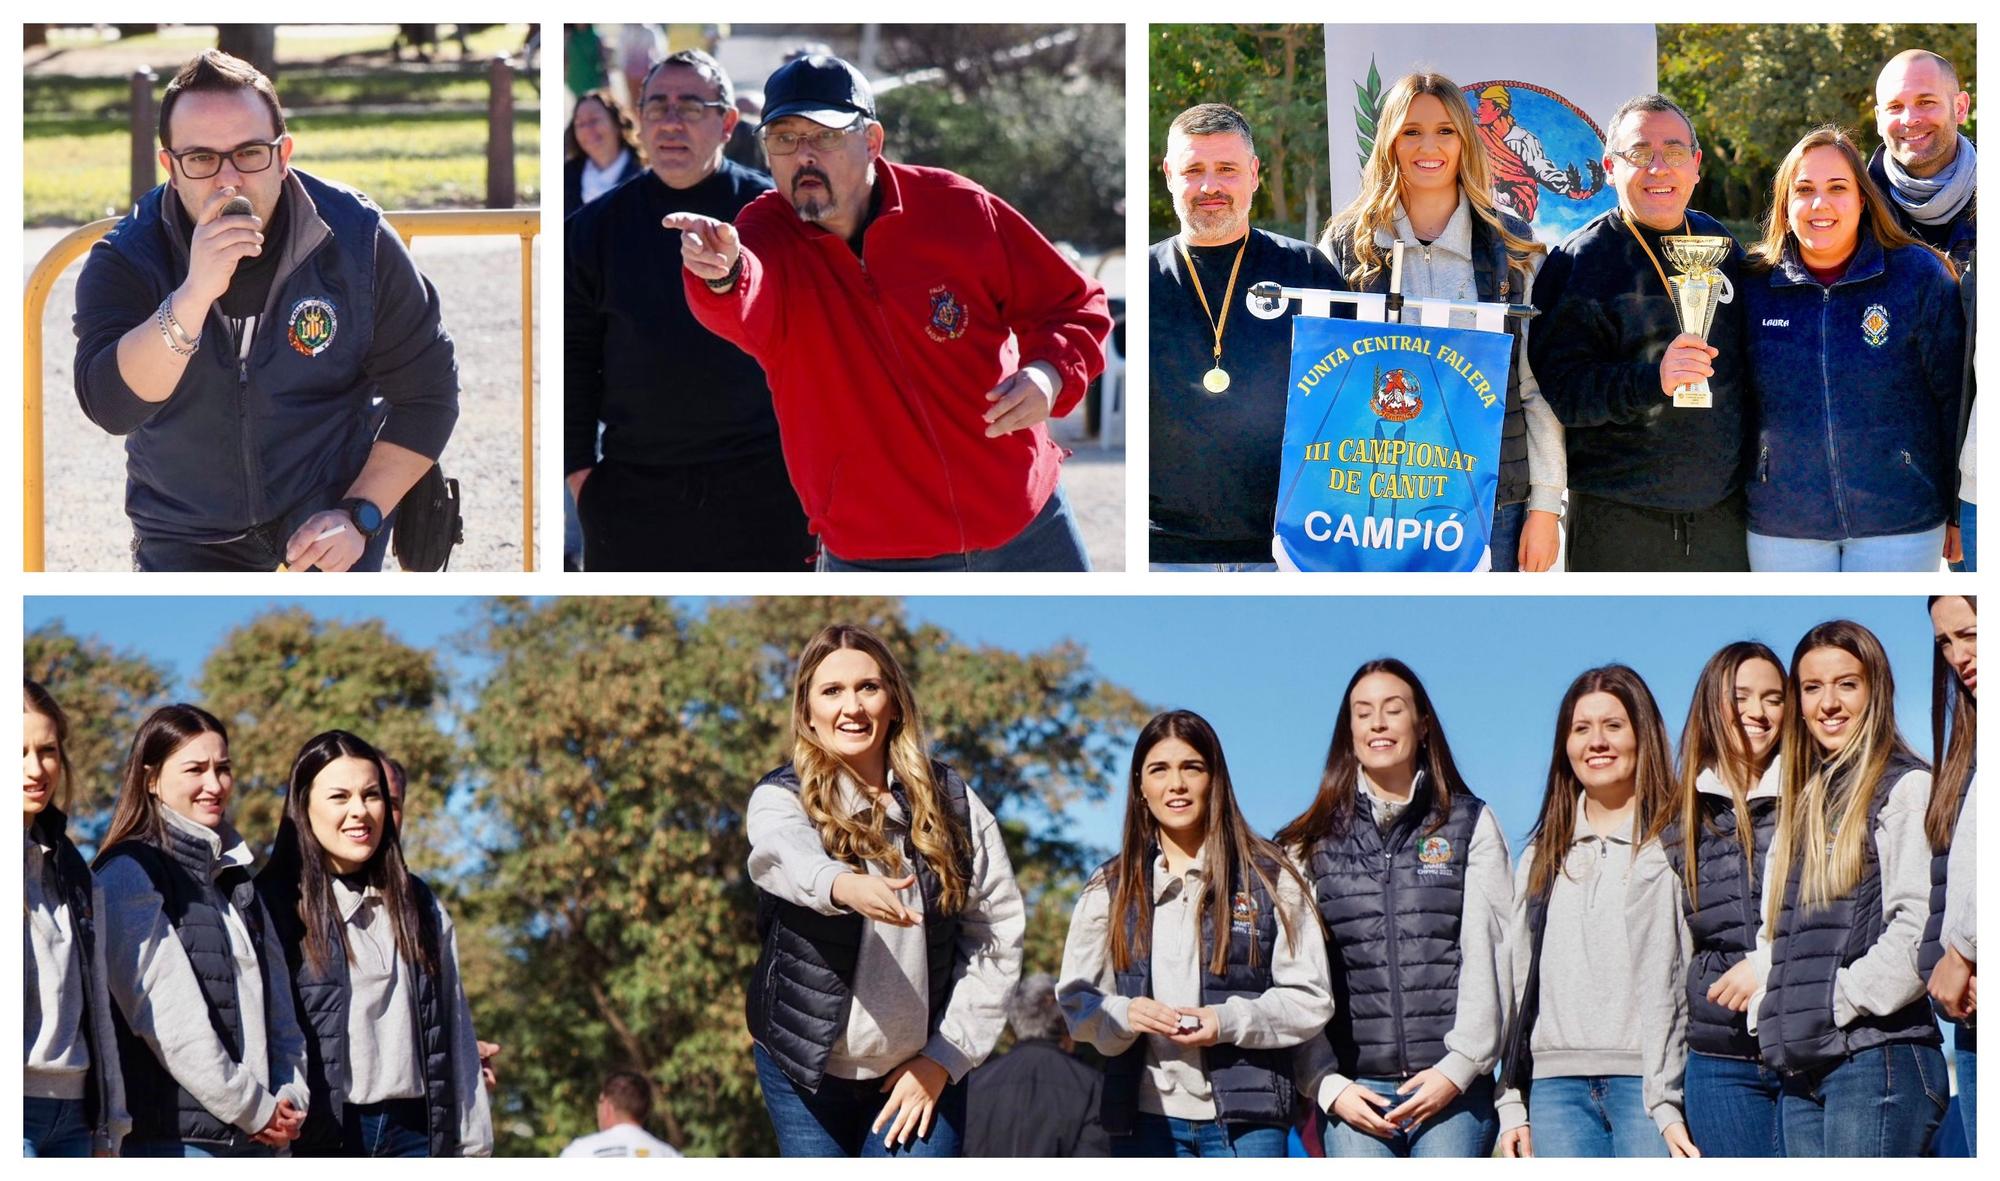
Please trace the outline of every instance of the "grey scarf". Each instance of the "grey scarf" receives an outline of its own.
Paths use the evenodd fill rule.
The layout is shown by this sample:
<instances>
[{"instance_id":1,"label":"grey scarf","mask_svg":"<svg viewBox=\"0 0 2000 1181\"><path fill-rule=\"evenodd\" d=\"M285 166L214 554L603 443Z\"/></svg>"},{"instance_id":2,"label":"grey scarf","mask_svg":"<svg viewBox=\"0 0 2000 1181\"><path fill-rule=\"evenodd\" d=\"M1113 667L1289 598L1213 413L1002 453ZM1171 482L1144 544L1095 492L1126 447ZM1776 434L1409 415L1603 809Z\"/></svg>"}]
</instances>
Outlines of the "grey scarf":
<instances>
[{"instance_id":1,"label":"grey scarf","mask_svg":"<svg viewBox=\"0 0 2000 1181\"><path fill-rule=\"evenodd\" d=\"M1957 216L1973 198L1976 181L1976 153L1973 142L1959 133L1956 153L1952 162L1945 170L1930 178L1920 178L1907 173L1891 153L1883 152L1885 171L1891 185L1891 197L1903 211L1918 223L1933 226L1947 223Z\"/></svg>"}]
</instances>

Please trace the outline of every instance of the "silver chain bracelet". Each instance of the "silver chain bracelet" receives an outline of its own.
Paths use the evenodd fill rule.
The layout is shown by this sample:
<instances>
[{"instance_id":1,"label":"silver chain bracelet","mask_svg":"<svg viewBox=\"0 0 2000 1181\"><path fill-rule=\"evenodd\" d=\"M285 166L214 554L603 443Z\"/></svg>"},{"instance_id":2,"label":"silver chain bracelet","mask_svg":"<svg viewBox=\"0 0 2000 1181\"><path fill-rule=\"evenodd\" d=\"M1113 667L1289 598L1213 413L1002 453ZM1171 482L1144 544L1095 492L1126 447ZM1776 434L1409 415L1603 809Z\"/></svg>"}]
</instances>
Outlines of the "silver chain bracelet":
<instances>
[{"instance_id":1,"label":"silver chain bracelet","mask_svg":"<svg viewBox=\"0 0 2000 1181\"><path fill-rule=\"evenodd\" d=\"M192 357L200 348L199 336L190 337L174 315L171 306L172 295L161 302L156 312L156 323L168 348L177 355L183 357Z\"/></svg>"}]
</instances>

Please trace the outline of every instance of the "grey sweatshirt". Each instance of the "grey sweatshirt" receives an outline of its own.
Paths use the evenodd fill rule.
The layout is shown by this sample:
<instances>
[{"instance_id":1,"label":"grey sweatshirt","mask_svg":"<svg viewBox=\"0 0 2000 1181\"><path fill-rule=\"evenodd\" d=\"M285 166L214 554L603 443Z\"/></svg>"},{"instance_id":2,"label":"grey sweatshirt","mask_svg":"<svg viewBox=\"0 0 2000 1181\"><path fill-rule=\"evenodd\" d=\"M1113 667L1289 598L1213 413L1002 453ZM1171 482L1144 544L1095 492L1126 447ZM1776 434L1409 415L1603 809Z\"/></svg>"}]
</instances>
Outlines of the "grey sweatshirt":
<instances>
[{"instance_id":1,"label":"grey sweatshirt","mask_svg":"<svg viewBox=\"0 0 2000 1181\"><path fill-rule=\"evenodd\" d=\"M1928 769L1907 771L1893 787L1878 816L1874 836L1881 878L1884 930L1873 946L1852 964L1835 971L1833 1017L1836 1027L1845 1027L1862 1015L1888 1016L1925 994L1926 985L1916 969L1917 952L1928 917L1931 849L1923 826L1932 782ZM1760 930L1757 950L1750 955L1761 986L1751 999L1748 1018L1753 1033L1771 965L1772 933L1768 920ZM1762 914L1769 917L1773 897L1781 898L1785 883L1772 880L1776 843L1764 871Z\"/></svg>"},{"instance_id":2,"label":"grey sweatshirt","mask_svg":"<svg viewBox=\"0 0 2000 1181\"><path fill-rule=\"evenodd\" d=\"M24 1023L24 1096L71 1100L84 1098L90 1065L89 1047L83 1036L83 1022L88 1020L101 1058L98 1064L107 1110L101 1113L99 1128L93 1129L95 1150L114 1153L130 1127L111 1016L102 938L92 946L91 994L86 998L77 932L68 906L48 888L54 849L43 845L32 827L24 831ZM104 914L103 895L93 881L93 913Z\"/></svg>"},{"instance_id":3,"label":"grey sweatshirt","mask_svg":"<svg viewBox=\"0 0 2000 1181\"><path fill-rule=\"evenodd\" d=\"M197 978L144 870L130 859L117 859L96 875L106 905L99 931L105 950L109 991L132 1032L150 1047L178 1083L214 1116L253 1135L268 1124L281 1097L303 1112L308 1106L305 1041L294 1012L283 953L269 924L265 923L262 973L247 925L231 904L223 911L234 957L244 1036L242 1062L232 1062L211 1025ZM212 852L211 881L230 865L251 865L252 853L231 827L215 831L164 809L167 824L208 844Z\"/></svg>"},{"instance_id":4,"label":"grey sweatshirt","mask_svg":"<svg viewBox=\"0 0 2000 1181\"><path fill-rule=\"evenodd\" d=\"M1333 1013L1325 942L1308 898L1289 874L1279 877L1275 901L1294 933L1287 939L1282 922L1271 961L1272 987L1256 998L1232 997L1216 1008L1219 1041L1257 1050L1294 1047L1320 1034ZM1110 892L1101 874L1087 884L1077 903L1066 941L1057 994L1072 1036L1111 1058L1128 1051L1140 1036L1129 1021L1130 998L1118 995L1110 952ZM1154 915L1150 948L1153 999L1173 1007L1201 1007L1200 972L1209 952L1200 939L1200 901L1206 877L1199 860L1177 875L1169 872L1163 854L1153 864ZM1138 1107L1141 1111L1192 1120L1214 1120L1216 1111L1200 1048L1180 1046L1165 1036L1146 1034L1146 1067L1139 1086Z\"/></svg>"},{"instance_id":5,"label":"grey sweatshirt","mask_svg":"<svg viewBox=\"0 0 2000 1181\"><path fill-rule=\"evenodd\" d=\"M1941 936L1946 946L1957 950L1966 960L1976 963L1976 776L1967 783L1947 865L1947 881L1945 915Z\"/></svg>"},{"instance_id":6,"label":"grey sweatshirt","mask_svg":"<svg viewBox=\"0 0 2000 1181\"><path fill-rule=\"evenodd\" d=\"M361 1105L424 1096L420 1046L416 1042L415 974L400 954L385 904L374 885L358 893L337 876L332 884L337 909L346 926L350 950L347 1042L350 1103ZM459 1124L458 1146L460 1156L491 1156L493 1143L490 1103L483 1082L471 1014L460 981L455 931L449 916L439 904L441 962L438 987L446 1002L455 1006L450 1060Z\"/></svg>"},{"instance_id":7,"label":"grey sweatshirt","mask_svg":"<svg viewBox=\"0 0 2000 1181\"><path fill-rule=\"evenodd\" d=\"M1632 957L1632 971L1640 1009L1645 1107L1661 1131L1683 1122L1688 1013L1686 977L1693 954L1693 937L1687 921L1687 894L1659 840L1648 841L1635 855L1627 900L1627 921ZM1781 761L1775 757L1745 798L1753 800L1778 796L1780 790ZM1697 791L1727 800L1733 795L1711 767L1698 773Z\"/></svg>"},{"instance_id":8,"label":"grey sweatshirt","mask_svg":"<svg viewBox=\"0 0 2000 1181\"><path fill-rule=\"evenodd\" d=\"M906 928L866 921L846 1025L832 1048L826 1071L832 1076L853 1079L879 1078L918 1055L931 1058L958 1081L991 1053L1005 1025L1004 1001L1020 973L1026 909L996 819L976 796L968 792L973 870L960 920L959 946L965 957L935 1035L931 1034L927 996L928 954L922 925ZM854 868L828 855L797 794L773 783L754 790L745 822L752 846L748 865L755 885L782 900L830 915L848 913L831 899L832 881ZM884 806L888 832L912 863L907 821L886 791L872 804L854 784L843 780L842 804L852 816L871 806ZM922 914L921 886L914 884L898 896L906 908ZM870 861L866 870L871 876L892 877L881 864Z\"/></svg>"},{"instance_id":9,"label":"grey sweatshirt","mask_svg":"<svg viewBox=\"0 0 2000 1181\"><path fill-rule=\"evenodd\" d=\"M1454 1024L1444 1039L1447 1051L1435 1066L1463 1092L1479 1077L1493 1073L1513 1002L1512 966L1506 940L1514 909L1510 855L1491 806L1479 818L1468 851L1460 930L1460 964ZM1333 1068L1333 1052L1326 1038L1318 1036L1301 1047L1296 1072L1301 1085L1327 1111L1353 1080ZM1361 789L1374 794L1364 776Z\"/></svg>"},{"instance_id":10,"label":"grey sweatshirt","mask_svg":"<svg viewBox=\"0 0 2000 1181\"><path fill-rule=\"evenodd\" d=\"M1626 900L1632 876L1633 834L1629 831L1599 837L1586 819L1583 793L1579 792L1575 823L1563 870L1556 875L1549 897L1539 980L1539 1010L1530 1044L1534 1059L1533 1077L1640 1075L1643 1070L1640 1014L1626 930ZM1534 850L1526 847L1517 867L1512 932L1513 984L1518 1005L1531 967L1532 943L1527 911L1529 877ZM1496 1101L1502 1132L1529 1123L1529 1111L1520 1091L1509 1087Z\"/></svg>"},{"instance_id":11,"label":"grey sweatshirt","mask_svg":"<svg viewBox=\"0 0 2000 1181\"><path fill-rule=\"evenodd\" d=\"M1471 211L1463 195L1443 234L1426 249L1420 242L1400 204L1396 207L1395 238L1379 230L1375 240L1386 250L1399 238L1405 243L1402 292L1409 297L1436 297L1471 303L1478 299L1472 258ZM1530 490L1526 508L1560 514L1567 480L1567 464L1562 425L1540 393L1539 385L1522 351L1513 361L1520 367L1519 388L1527 437ZM1532 256L1529 286L1509 294L1509 301L1518 304L1530 303L1532 279L1548 256L1545 252ZM1453 326L1472 327L1470 315L1454 314ZM1523 327L1523 341L1531 327Z\"/></svg>"}]
</instances>

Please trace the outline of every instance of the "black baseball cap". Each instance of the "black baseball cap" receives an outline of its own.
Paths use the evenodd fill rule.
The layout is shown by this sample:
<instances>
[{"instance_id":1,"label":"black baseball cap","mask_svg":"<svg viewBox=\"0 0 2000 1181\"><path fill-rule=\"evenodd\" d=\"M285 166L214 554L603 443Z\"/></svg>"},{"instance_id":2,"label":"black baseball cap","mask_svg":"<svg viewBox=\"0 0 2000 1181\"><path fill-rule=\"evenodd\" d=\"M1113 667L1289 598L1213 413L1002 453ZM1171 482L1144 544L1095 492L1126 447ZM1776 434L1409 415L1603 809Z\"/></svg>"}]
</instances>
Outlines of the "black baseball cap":
<instances>
[{"instance_id":1,"label":"black baseball cap","mask_svg":"<svg viewBox=\"0 0 2000 1181\"><path fill-rule=\"evenodd\" d=\"M876 113L872 89L864 75L848 62L830 55L813 54L788 62L772 74L765 85L766 106L761 120L766 123L788 116L801 116L830 128L845 129L861 117L874 118Z\"/></svg>"}]
</instances>

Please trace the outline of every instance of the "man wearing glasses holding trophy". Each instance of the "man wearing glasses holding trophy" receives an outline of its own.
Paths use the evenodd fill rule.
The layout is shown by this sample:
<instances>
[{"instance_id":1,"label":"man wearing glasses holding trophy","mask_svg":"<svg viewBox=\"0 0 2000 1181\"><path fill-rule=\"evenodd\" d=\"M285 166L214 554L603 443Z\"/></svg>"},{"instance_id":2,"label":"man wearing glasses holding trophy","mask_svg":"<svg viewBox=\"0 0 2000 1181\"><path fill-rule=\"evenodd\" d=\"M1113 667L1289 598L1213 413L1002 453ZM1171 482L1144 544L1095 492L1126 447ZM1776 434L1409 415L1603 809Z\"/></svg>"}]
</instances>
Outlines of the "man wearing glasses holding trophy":
<instances>
[{"instance_id":1,"label":"man wearing glasses holding trophy","mask_svg":"<svg viewBox=\"0 0 2000 1181\"><path fill-rule=\"evenodd\" d=\"M166 89L159 111L160 162L170 175L91 250L76 289L74 382L83 411L106 432L125 436L135 569L147 570L380 569L395 508L441 454L459 415L454 346L441 321L438 296L375 205L359 193L290 167L294 148L272 83L249 63L210 49L183 65Z\"/></svg>"},{"instance_id":2,"label":"man wearing glasses holding trophy","mask_svg":"<svg viewBox=\"0 0 2000 1181\"><path fill-rule=\"evenodd\" d=\"M1062 453L1043 424L1075 407L1102 366L1111 321L1103 288L1077 271L1019 212L975 183L948 171L889 162L868 79L843 59L814 53L784 64L767 82L762 137L777 188L747 205L734 224L690 213L667 215L662 224L680 232L688 304L700 322L758 359L769 377L787 466L821 546L822 570L1085 570L1089 562L1058 482Z\"/></svg>"},{"instance_id":3,"label":"man wearing glasses holding trophy","mask_svg":"<svg viewBox=\"0 0 2000 1181\"><path fill-rule=\"evenodd\" d=\"M1692 123L1679 107L1659 94L1629 99L1610 120L1605 164L1620 205L1586 224L1552 253L1536 284L1533 300L1543 315L1530 339L1530 356L1545 397L1566 428L1569 475L1567 567L1572 570L1729 571L1749 569L1743 478L1745 434L1741 304L1735 295L1743 253L1719 221L1686 208L1699 177L1701 154Z\"/></svg>"}]
</instances>

